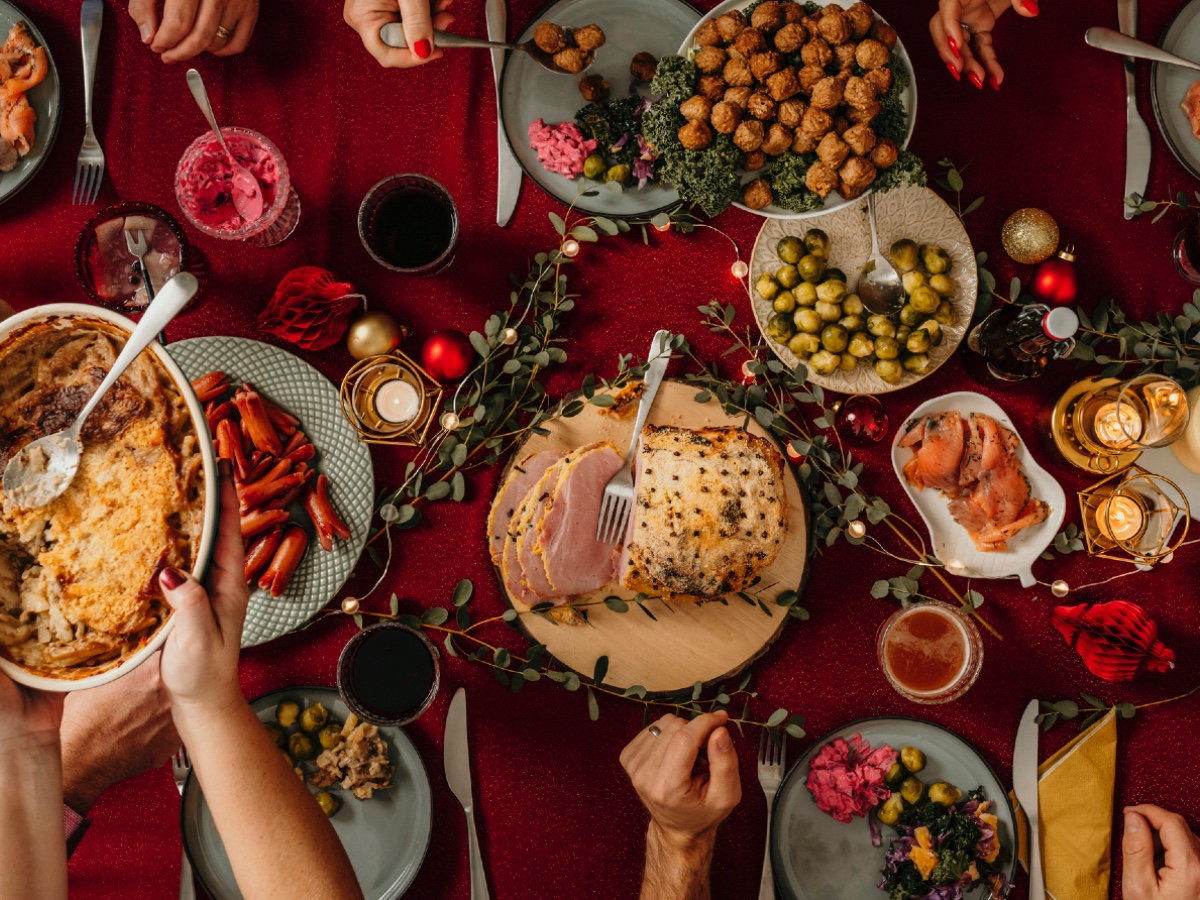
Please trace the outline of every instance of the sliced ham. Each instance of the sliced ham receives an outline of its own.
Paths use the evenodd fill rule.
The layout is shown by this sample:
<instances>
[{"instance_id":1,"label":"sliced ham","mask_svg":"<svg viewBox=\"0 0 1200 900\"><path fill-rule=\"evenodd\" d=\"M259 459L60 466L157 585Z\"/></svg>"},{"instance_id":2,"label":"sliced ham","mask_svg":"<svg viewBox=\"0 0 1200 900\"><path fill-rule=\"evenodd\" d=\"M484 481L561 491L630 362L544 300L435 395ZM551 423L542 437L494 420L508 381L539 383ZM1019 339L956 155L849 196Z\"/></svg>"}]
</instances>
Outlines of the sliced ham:
<instances>
[{"instance_id":1,"label":"sliced ham","mask_svg":"<svg viewBox=\"0 0 1200 900\"><path fill-rule=\"evenodd\" d=\"M488 525L489 547L494 564L501 567L506 535L512 526L515 511L548 468L562 458L560 453L547 450L527 456L514 466L508 478L499 491L491 509Z\"/></svg>"},{"instance_id":2,"label":"sliced ham","mask_svg":"<svg viewBox=\"0 0 1200 900\"><path fill-rule=\"evenodd\" d=\"M540 557L534 552L537 530L547 511L550 498L556 488L561 473L573 458L572 453L548 469L530 494L523 509L515 533L522 584L542 601L566 599L558 597L549 581Z\"/></svg>"},{"instance_id":3,"label":"sliced ham","mask_svg":"<svg viewBox=\"0 0 1200 900\"><path fill-rule=\"evenodd\" d=\"M524 495L516 506L510 521L510 527L505 533L500 565L502 578L509 595L515 604L523 604L527 607L531 607L544 599L525 586L523 579L519 556L519 544L517 538L519 524L524 515L526 506L532 502L536 503L536 485Z\"/></svg>"}]
</instances>

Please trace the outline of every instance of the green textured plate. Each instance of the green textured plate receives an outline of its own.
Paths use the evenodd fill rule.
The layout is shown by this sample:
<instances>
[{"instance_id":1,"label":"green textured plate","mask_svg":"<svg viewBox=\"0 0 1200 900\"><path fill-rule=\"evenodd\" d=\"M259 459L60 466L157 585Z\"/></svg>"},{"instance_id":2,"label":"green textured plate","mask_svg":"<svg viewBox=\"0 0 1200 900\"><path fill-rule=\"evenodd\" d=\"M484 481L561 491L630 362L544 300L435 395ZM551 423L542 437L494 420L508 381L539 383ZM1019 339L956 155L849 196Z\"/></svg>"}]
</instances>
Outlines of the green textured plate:
<instances>
[{"instance_id":1,"label":"green textured plate","mask_svg":"<svg viewBox=\"0 0 1200 900\"><path fill-rule=\"evenodd\" d=\"M300 513L292 519L309 530L310 548L283 596L276 598L258 588L252 594L243 633L242 647L253 646L277 638L302 626L334 597L348 579L363 550L373 510L374 482L370 453L342 416L338 389L312 366L281 348L249 339L219 336L191 339L171 344L166 348L190 380L214 370L226 372L235 384L248 381L265 396L296 416L318 452L314 466L331 480L330 497L352 532L349 541L335 541L332 552L321 551L307 517Z\"/></svg>"}]
</instances>

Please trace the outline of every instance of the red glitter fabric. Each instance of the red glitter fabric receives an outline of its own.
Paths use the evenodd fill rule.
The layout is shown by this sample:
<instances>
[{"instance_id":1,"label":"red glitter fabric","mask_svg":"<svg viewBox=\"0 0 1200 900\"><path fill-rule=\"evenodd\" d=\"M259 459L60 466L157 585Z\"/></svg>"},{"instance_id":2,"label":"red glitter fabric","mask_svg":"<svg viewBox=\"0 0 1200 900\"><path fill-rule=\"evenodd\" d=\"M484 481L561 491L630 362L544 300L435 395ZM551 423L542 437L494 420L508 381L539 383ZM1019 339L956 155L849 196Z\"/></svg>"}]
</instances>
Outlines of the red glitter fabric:
<instances>
[{"instance_id":1,"label":"red glitter fabric","mask_svg":"<svg viewBox=\"0 0 1200 900\"><path fill-rule=\"evenodd\" d=\"M243 57L198 60L220 120L259 129L282 149L304 206L299 230L283 245L266 251L187 233L212 266L204 297L168 330L172 340L217 333L263 338L255 322L283 274L301 264L326 267L414 329L404 349L417 353L424 337L441 328L480 329L490 311L507 303L509 273L555 240L546 212L564 210L527 180L511 226L495 227L496 133L492 74L486 54L459 50L420 71L379 69L342 21L340 2L264 3L255 39ZM930 46L927 25L933 2L878 0L877 7L899 30L913 59L921 102L913 147L931 167L948 155L966 170L965 199L988 198L966 221L977 250L989 253L999 284L1033 275L1001 253L1000 225L1014 209L1035 205L1053 214L1077 252L1081 303L1111 295L1139 316L1175 312L1193 293L1172 271L1169 241L1192 215L1172 211L1161 223L1123 220L1124 95L1120 60L1083 44L1085 27L1116 24L1115 5L1072 0L1044 3L1038 19L1004 15L995 42L1008 76L1000 92L953 80ZM631 898L638 892L646 818L618 763L619 751L642 724L637 704L602 700L600 721L589 722L585 697L542 680L514 696L485 670L455 659L446 661L441 697L409 732L423 756L433 784L435 808L431 850L408 896L420 900L469 896L464 820L442 777L442 734L449 697L467 686L482 843L494 897ZM909 715L942 722L973 743L1007 781L1018 716L1030 698L1063 699L1084 690L1110 700L1148 701L1183 692L1197 681L1196 548L1149 573L1071 595L1071 603L1127 598L1144 606L1178 656L1176 669L1115 688L1091 675L1049 622L1055 602L1046 588L1023 591L1013 582L975 583L987 599L982 611L1005 639L986 636L983 674L963 700L933 708L911 705L890 689L875 660L874 634L895 603L868 595L873 580L905 573L907 565L843 543L815 560L804 603L812 620L792 623L754 669L763 717L780 705L805 714L811 737L864 716ZM731 246L718 235L651 232L584 246L573 275L583 296L568 321L570 365L549 387L569 391L589 370L611 375L619 352L643 353L657 327L686 333L700 353L716 358L725 345L698 325L697 303L736 302L748 321L748 301L730 274ZM141 199L179 214L171 186L182 150L206 127L186 88L183 66L165 66L141 43L122 3L108 4L101 43L94 115L109 162L100 203ZM83 132L77 1L21 0L51 45L64 86L63 125L53 153L34 183L0 209L0 296L17 306L86 299L73 274L72 245L94 208L70 205L75 155ZM94 825L69 864L73 898L174 898L178 883L178 796L165 768L110 789L92 810ZM374 264L358 241L354 219L360 199L382 177L399 172L424 172L447 186L462 212L462 241L454 267L437 279L404 279ZM410 611L447 602L459 578L474 579L480 615L503 609L486 548L484 520L496 473L472 475L466 502L436 504L421 528L403 533L388 590ZM1121 726L1117 803L1161 803L1200 823L1193 748L1200 718L1195 700L1144 712ZM980 388L1007 409L1034 453L1073 492L1086 480L1049 460L1036 438L1039 417L1074 375L1074 363L1061 363L1039 382L976 386L956 358L920 386L883 398L895 429L918 403L941 391ZM334 684L335 658L355 626L338 619L244 653L241 676L246 696L299 684ZM756 737L737 736L745 798L721 831L714 867L714 897L742 900L756 897L766 817L753 766ZM1196 187L1155 131L1149 195L1162 198ZM863 452L865 485L915 521L882 446ZM1125 569L1078 555L1035 568L1041 581L1096 582ZM748 254L762 220L732 210L715 220ZM1140 34L1156 42L1178 3L1142 4ZM352 362L340 345L304 356L336 382ZM374 449L379 484L397 484L408 453ZM484 35L482 2L458 0L456 31ZM511 0L513 35L538 15L539 0ZM1137 64L1142 114L1154 129L1146 64ZM1067 724L1044 738L1047 753L1073 733ZM303 893L303 873L281 872L279 877ZM366 561L351 593L375 571ZM1023 877L1012 896L1026 897Z\"/></svg>"}]
</instances>

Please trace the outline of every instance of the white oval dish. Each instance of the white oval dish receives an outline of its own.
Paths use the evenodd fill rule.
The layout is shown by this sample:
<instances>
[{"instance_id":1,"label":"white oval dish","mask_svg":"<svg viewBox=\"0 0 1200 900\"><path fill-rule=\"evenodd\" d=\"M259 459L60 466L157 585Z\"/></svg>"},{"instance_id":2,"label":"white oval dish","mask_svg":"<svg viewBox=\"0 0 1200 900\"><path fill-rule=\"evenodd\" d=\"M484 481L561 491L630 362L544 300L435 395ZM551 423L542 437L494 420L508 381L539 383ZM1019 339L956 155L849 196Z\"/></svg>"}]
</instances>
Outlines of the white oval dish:
<instances>
[{"instance_id":1,"label":"white oval dish","mask_svg":"<svg viewBox=\"0 0 1200 900\"><path fill-rule=\"evenodd\" d=\"M970 578L988 578L1019 577L1022 587L1031 587L1036 583L1031 566L1052 542L1065 517L1066 495L1059 483L1033 459L1024 440L1010 418L995 401L979 393L966 391L949 393L932 399L917 407L896 434L891 453L895 474L924 520L930 534L934 555L944 563L957 559L964 565L963 571L954 573ZM1049 504L1050 512L1045 521L1021 531L1008 542L1009 550L984 553L977 549L966 530L954 520L949 511L947 499L937 491L913 488L904 477L901 467L911 458L911 450L898 446L911 421L923 416L955 410L963 415L981 413L989 416L1017 435L1019 443L1016 455L1031 486L1032 496Z\"/></svg>"}]
</instances>

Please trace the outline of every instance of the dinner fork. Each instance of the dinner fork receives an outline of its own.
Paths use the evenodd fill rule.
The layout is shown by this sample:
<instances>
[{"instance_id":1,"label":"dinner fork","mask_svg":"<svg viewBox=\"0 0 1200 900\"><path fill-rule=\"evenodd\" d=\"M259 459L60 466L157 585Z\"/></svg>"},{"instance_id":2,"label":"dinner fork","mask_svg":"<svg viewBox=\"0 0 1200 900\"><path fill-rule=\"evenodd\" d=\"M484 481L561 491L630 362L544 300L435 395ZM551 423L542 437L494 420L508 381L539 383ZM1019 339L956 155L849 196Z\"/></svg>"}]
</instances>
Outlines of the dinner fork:
<instances>
[{"instance_id":1,"label":"dinner fork","mask_svg":"<svg viewBox=\"0 0 1200 900\"><path fill-rule=\"evenodd\" d=\"M634 497L632 467L642 431L670 360L670 331L659 330L653 339L637 415L633 430L633 436L624 464L606 485L598 520L596 540L601 543L615 543L626 530Z\"/></svg>"},{"instance_id":2,"label":"dinner fork","mask_svg":"<svg viewBox=\"0 0 1200 900\"><path fill-rule=\"evenodd\" d=\"M147 296L147 304L154 299L155 293L144 257L148 249L145 233L141 228L134 231L125 230L124 234L127 248L136 261L138 269L138 275L142 278Z\"/></svg>"},{"instance_id":3,"label":"dinner fork","mask_svg":"<svg viewBox=\"0 0 1200 900\"><path fill-rule=\"evenodd\" d=\"M81 15L81 36L84 76L85 136L77 160L72 203L88 205L95 202L105 170L105 156L94 133L92 117L93 89L103 12L103 0L83 0Z\"/></svg>"},{"instance_id":4,"label":"dinner fork","mask_svg":"<svg viewBox=\"0 0 1200 900\"><path fill-rule=\"evenodd\" d=\"M189 757L185 748L182 744L172 758L172 764L174 779L181 798L191 769ZM180 900L196 900L194 881L192 869L185 850L182 857L181 874L179 896Z\"/></svg>"},{"instance_id":5,"label":"dinner fork","mask_svg":"<svg viewBox=\"0 0 1200 900\"><path fill-rule=\"evenodd\" d=\"M775 894L770 838L774 799L781 785L786 753L786 732L774 733L764 727L761 733L757 769L758 777L766 797L767 813L767 823L766 842L760 887L759 900L774 900Z\"/></svg>"}]
</instances>

